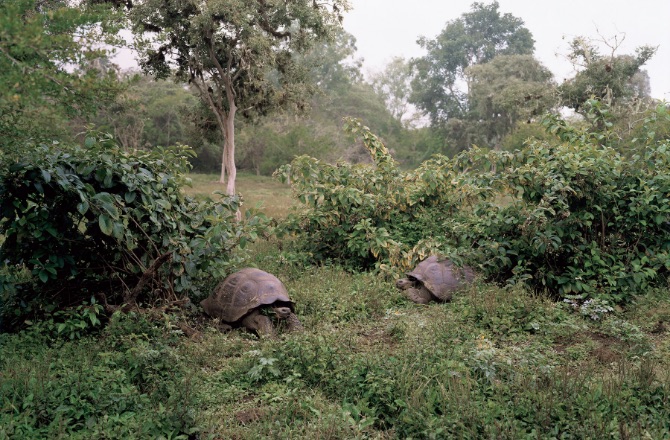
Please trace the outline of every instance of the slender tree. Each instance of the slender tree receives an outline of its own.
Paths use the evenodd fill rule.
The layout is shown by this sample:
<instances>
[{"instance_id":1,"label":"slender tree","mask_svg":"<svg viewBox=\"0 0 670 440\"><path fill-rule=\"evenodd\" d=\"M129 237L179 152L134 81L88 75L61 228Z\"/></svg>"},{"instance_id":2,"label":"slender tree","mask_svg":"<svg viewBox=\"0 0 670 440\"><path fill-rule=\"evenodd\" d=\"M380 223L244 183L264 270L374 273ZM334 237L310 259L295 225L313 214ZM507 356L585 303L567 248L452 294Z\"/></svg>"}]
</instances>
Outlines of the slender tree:
<instances>
[{"instance_id":1,"label":"slender tree","mask_svg":"<svg viewBox=\"0 0 670 440\"><path fill-rule=\"evenodd\" d=\"M165 78L173 73L178 80L188 82L197 90L202 101L213 114L224 141L220 182L227 183L226 192L234 195L236 174L235 157L235 120L237 115L247 118L263 115L275 108L292 104L299 107L314 90L309 80L309 69L302 63L296 61L296 54L304 53L317 42L329 38L333 29L339 26L342 12L348 8L347 0L312 1L304 0L139 0L125 3L130 21L137 36L141 57L140 64L144 71L158 78Z\"/></svg>"},{"instance_id":2,"label":"slender tree","mask_svg":"<svg viewBox=\"0 0 670 440\"><path fill-rule=\"evenodd\" d=\"M370 80L372 86L375 91L385 102L389 110L396 119L406 125L411 125L412 120L408 120L408 116L411 110L409 99L411 91L411 69L409 64L403 57L394 57L385 67L382 71L376 72L371 75Z\"/></svg>"}]
</instances>

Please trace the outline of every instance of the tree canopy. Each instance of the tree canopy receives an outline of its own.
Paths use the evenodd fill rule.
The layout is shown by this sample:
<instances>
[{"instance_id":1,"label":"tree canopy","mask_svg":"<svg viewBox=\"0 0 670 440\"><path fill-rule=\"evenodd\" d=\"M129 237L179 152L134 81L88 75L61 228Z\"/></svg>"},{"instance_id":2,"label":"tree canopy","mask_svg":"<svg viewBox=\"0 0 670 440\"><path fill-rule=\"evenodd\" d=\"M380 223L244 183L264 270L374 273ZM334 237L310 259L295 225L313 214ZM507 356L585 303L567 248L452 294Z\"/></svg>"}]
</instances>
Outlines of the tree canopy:
<instances>
[{"instance_id":1,"label":"tree canopy","mask_svg":"<svg viewBox=\"0 0 670 440\"><path fill-rule=\"evenodd\" d=\"M470 117L479 124L479 132L484 139L484 143L493 146L498 146L503 137L512 131L518 121L522 119L529 122L554 106L554 86L551 72L531 55L500 55L487 63L471 66L467 71L468 81L470 85L469 102Z\"/></svg>"},{"instance_id":2,"label":"tree canopy","mask_svg":"<svg viewBox=\"0 0 670 440\"><path fill-rule=\"evenodd\" d=\"M58 0L41 1L33 0L4 0L0 5L0 138L5 150L14 147L27 139L58 139L65 135L68 118L89 116L112 100L118 90L114 71L102 69L99 62L108 52L100 47L102 42L114 42L114 34L102 32L99 25L102 16L100 8L71 6L69 2Z\"/></svg>"},{"instance_id":3,"label":"tree canopy","mask_svg":"<svg viewBox=\"0 0 670 440\"><path fill-rule=\"evenodd\" d=\"M339 24L340 14L348 6L346 0L336 0L318 3L305 0L272 1L212 0L204 1L186 0L177 2L166 0L140 0L132 3L128 15L136 34L140 36L142 53L141 66L144 71L162 79L173 73L177 79L192 84L197 90L202 100L214 115L224 140L221 181L227 177L227 193L235 193L235 117L238 110L246 119L265 114L277 107L291 105L300 106L311 91L308 72L297 60L295 54L304 53L318 41L329 38L333 27Z\"/></svg>"},{"instance_id":4,"label":"tree canopy","mask_svg":"<svg viewBox=\"0 0 670 440\"><path fill-rule=\"evenodd\" d=\"M418 40L418 44L427 51L427 55L412 60L415 71L412 87L411 101L420 109L426 112L434 126L444 125L451 117L461 118L468 112L467 94L468 88L466 71L468 67L490 61L497 55L531 55L534 50L534 41L530 32L524 25L523 20L508 13L502 14L499 10L499 3L496 1L488 5L477 2L473 3L471 11L448 23L442 32L433 41L423 37Z\"/></svg>"},{"instance_id":5,"label":"tree canopy","mask_svg":"<svg viewBox=\"0 0 670 440\"><path fill-rule=\"evenodd\" d=\"M616 53L620 42L616 36L611 44L606 41L611 50L610 55L603 55L593 41L583 37L576 37L571 43L571 51L567 57L579 70L573 78L562 83L559 88L562 104L580 113L585 113L584 105L589 99L596 98L602 100L612 106L625 103L630 100L649 98L648 76L640 68L656 53L656 48L649 46L638 47L633 55Z\"/></svg>"}]
</instances>

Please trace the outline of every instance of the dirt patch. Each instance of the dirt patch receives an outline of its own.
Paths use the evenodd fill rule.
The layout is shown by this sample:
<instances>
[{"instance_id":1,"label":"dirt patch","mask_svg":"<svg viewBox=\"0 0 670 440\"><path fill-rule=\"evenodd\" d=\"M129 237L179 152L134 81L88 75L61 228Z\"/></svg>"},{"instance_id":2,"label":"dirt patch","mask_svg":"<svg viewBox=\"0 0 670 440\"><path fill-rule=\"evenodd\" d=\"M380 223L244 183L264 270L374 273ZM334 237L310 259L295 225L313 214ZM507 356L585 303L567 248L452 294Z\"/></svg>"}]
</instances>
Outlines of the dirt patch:
<instances>
[{"instance_id":1,"label":"dirt patch","mask_svg":"<svg viewBox=\"0 0 670 440\"><path fill-rule=\"evenodd\" d=\"M622 356L622 351L620 350L622 343L618 338L595 332L587 331L572 336L568 339L562 339L555 342L553 348L556 353L563 354L572 346L585 341L586 339L590 339L596 343L596 347L591 350L591 353L598 362L605 365L621 360Z\"/></svg>"},{"instance_id":2,"label":"dirt patch","mask_svg":"<svg viewBox=\"0 0 670 440\"><path fill-rule=\"evenodd\" d=\"M266 411L260 408L253 407L255 408L250 408L236 412L234 415L235 418L240 424L245 425L256 422L262 419L266 415Z\"/></svg>"},{"instance_id":3,"label":"dirt patch","mask_svg":"<svg viewBox=\"0 0 670 440\"><path fill-rule=\"evenodd\" d=\"M357 332L358 338L357 342L360 348L365 351L369 351L378 348L382 348L385 350L392 350L397 344L396 339L390 335L385 327L376 327L363 329Z\"/></svg>"}]
</instances>

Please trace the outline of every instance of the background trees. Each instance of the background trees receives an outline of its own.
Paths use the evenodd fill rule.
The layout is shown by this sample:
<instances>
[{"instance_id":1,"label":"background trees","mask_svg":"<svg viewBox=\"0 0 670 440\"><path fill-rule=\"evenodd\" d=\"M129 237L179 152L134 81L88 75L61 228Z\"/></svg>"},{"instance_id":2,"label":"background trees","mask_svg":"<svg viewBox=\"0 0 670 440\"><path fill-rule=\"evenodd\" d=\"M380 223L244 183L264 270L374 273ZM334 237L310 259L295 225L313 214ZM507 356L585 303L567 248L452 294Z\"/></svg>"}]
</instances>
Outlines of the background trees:
<instances>
[{"instance_id":1,"label":"background trees","mask_svg":"<svg viewBox=\"0 0 670 440\"><path fill-rule=\"evenodd\" d=\"M597 42L584 37L576 37L571 43L571 51L567 57L578 70L575 76L561 84L558 90L561 98L561 104L583 115L589 111L583 106L589 99L596 98L611 106L620 106L633 101L639 101L649 98L649 82L647 74L640 69L654 55L656 48L649 46L643 46L636 49L635 55L617 53L620 44L624 39L620 36L615 36L610 41L602 40L611 51L609 55L603 55L597 46Z\"/></svg>"},{"instance_id":2,"label":"background trees","mask_svg":"<svg viewBox=\"0 0 670 440\"><path fill-rule=\"evenodd\" d=\"M468 113L468 84L466 71L468 67L490 61L497 55L532 54L534 49L534 41L529 30L523 26L522 20L509 14L500 14L498 1L487 5L476 2L472 6L471 12L463 14L461 18L448 22L444 30L433 40L422 38L417 43L428 51L427 55L413 60L416 75L412 83L411 101L420 109L426 112L434 126L444 126L451 118L462 118Z\"/></svg>"},{"instance_id":3,"label":"background trees","mask_svg":"<svg viewBox=\"0 0 670 440\"><path fill-rule=\"evenodd\" d=\"M391 114L399 121L411 125L411 111L409 99L411 91L411 67L407 60L401 57L394 57L385 67L382 71L376 72L371 75L370 82L375 92L383 98Z\"/></svg>"},{"instance_id":4,"label":"background trees","mask_svg":"<svg viewBox=\"0 0 670 440\"><path fill-rule=\"evenodd\" d=\"M489 62L469 67L466 72L469 85L468 103L469 111L468 118L477 125L476 143L498 148L504 136L513 131L518 121L530 122L554 106L554 86L551 72L531 55L501 55L494 58Z\"/></svg>"},{"instance_id":5,"label":"background trees","mask_svg":"<svg viewBox=\"0 0 670 440\"><path fill-rule=\"evenodd\" d=\"M179 143L198 147L201 143L199 137L195 135L193 128L192 110L198 102L197 98L185 85L169 80L155 81L134 71L122 73L125 89L117 98L114 103L101 111L94 121L100 130L112 132L125 149L149 148L173 145Z\"/></svg>"},{"instance_id":6,"label":"background trees","mask_svg":"<svg viewBox=\"0 0 670 440\"><path fill-rule=\"evenodd\" d=\"M6 0L0 3L0 142L4 153L17 148L28 138L44 140L68 138L68 122L74 118L87 118L112 101L119 89L114 70L104 68L99 61L105 57L107 52L99 45L104 42L111 43L115 41L114 33L102 32L98 24L103 16L100 8L88 7L73 7L66 1Z\"/></svg>"},{"instance_id":7,"label":"background trees","mask_svg":"<svg viewBox=\"0 0 670 440\"><path fill-rule=\"evenodd\" d=\"M295 54L305 52L317 41L328 38L331 28L338 24L339 12L347 7L345 0L318 3L301 0L291 0L286 2L215 0L204 2L187 1L176 3L164 0L145 0L134 3L128 14L136 33L141 36L152 35L152 39L144 42L141 65L144 70L158 78L165 78L173 71L178 80L190 83L197 89L199 96L213 114L224 140L221 182L227 177L227 194L235 194L235 119L238 109L243 117L251 118L265 113L274 108L291 104L300 106L305 97L312 91L307 81L307 71L296 61Z\"/></svg>"}]
</instances>

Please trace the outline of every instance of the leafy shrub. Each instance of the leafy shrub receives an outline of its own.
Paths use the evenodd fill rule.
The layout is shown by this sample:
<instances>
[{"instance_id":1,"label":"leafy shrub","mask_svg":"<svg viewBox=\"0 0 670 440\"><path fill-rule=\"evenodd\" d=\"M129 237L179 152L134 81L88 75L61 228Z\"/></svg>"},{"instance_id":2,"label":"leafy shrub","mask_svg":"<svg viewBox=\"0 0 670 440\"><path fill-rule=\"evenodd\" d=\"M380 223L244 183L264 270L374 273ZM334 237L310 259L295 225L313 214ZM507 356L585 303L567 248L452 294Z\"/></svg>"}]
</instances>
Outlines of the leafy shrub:
<instances>
[{"instance_id":1,"label":"leafy shrub","mask_svg":"<svg viewBox=\"0 0 670 440\"><path fill-rule=\"evenodd\" d=\"M492 171L464 176L464 181L482 188L493 188L493 195L505 195L507 199L503 204L495 197L482 198L475 206L471 216L458 218L444 224L460 245L477 249L486 274L497 280L524 280L538 290L548 290L565 297L584 299L603 295L616 302L624 301L658 281L670 268L670 203L670 144L667 140L637 148L629 159L603 144L609 134L577 131L558 118L547 118L545 125L562 139L562 143L556 146L533 140L524 149L509 153L474 149L457 158L461 167L488 167Z\"/></svg>"},{"instance_id":2,"label":"leafy shrub","mask_svg":"<svg viewBox=\"0 0 670 440\"><path fill-rule=\"evenodd\" d=\"M3 353L1 364L3 377L0 386L0 438L186 438L197 430L193 408L195 404L188 379L187 368L171 340L165 336L149 342L146 335L155 335L167 332L137 315L116 314L112 318L111 331L103 331L104 338L95 340L84 338L73 341L60 340L55 344L43 342L51 336L51 330L45 327L35 326L14 335L3 334L0 338L0 347Z\"/></svg>"},{"instance_id":3,"label":"leafy shrub","mask_svg":"<svg viewBox=\"0 0 670 440\"><path fill-rule=\"evenodd\" d=\"M101 315L103 314L103 306L97 303L93 298L90 305L85 302L83 304L73 308L55 311L49 318L41 321L27 323L35 330L53 338L67 338L71 340L78 339L99 329L102 327Z\"/></svg>"},{"instance_id":4,"label":"leafy shrub","mask_svg":"<svg viewBox=\"0 0 670 440\"><path fill-rule=\"evenodd\" d=\"M250 214L245 222L235 222L234 217L240 202L238 196L225 198L218 202L198 202L184 195L182 187L187 184L188 158L191 153L188 147L181 146L134 152L122 151L108 136L88 137L83 148L58 145L39 145L19 163L11 164L0 178L0 233L6 237L0 248L0 260L6 266L0 292L4 297L19 297L18 308L0 310L1 315L20 314L43 308L49 302L64 305L74 304L101 292L105 293L110 301L134 303L142 292L151 291L145 302L191 293L198 294L197 286L214 276L221 276L226 267L235 261L234 249L243 242L254 238L263 225L262 218ZM12 274L18 268L26 268L33 276L32 283L18 285Z\"/></svg>"},{"instance_id":5,"label":"leafy shrub","mask_svg":"<svg viewBox=\"0 0 670 440\"><path fill-rule=\"evenodd\" d=\"M501 282L526 282L536 290L576 299L603 296L615 302L621 302L659 281L670 269L670 147L669 141L647 137L630 148L628 158L606 146L612 133L578 130L556 116L548 116L543 125L559 140L550 142L536 140L513 152L490 151L474 147L451 160L437 155L412 172L401 172L382 143L357 121L351 121L350 130L361 134L375 165L324 164L312 158L300 157L280 170L279 176L290 182L306 209L288 219L284 229L303 238L297 242L318 261L333 259L356 268L386 268L387 263L399 269L406 269L433 252L477 264L486 277ZM606 118L606 113L594 105L593 119ZM669 112L662 105L656 112Z\"/></svg>"},{"instance_id":6,"label":"leafy shrub","mask_svg":"<svg viewBox=\"0 0 670 440\"><path fill-rule=\"evenodd\" d=\"M413 172L402 172L382 142L357 120L348 119L348 130L362 137L364 145L371 157L373 164L351 164L342 162L332 165L307 156L300 156L287 165L280 168L276 174L283 182L290 182L297 198L308 208L301 213L289 215L283 226L282 232L296 234L303 238L300 243L302 250L311 254L316 261L334 260L348 267L368 269L392 260L398 262L407 256L407 267L418 259L408 250L434 232L433 228L455 211L462 199L450 190L451 173L448 159L439 156L425 163Z\"/></svg>"}]
</instances>

